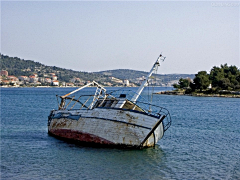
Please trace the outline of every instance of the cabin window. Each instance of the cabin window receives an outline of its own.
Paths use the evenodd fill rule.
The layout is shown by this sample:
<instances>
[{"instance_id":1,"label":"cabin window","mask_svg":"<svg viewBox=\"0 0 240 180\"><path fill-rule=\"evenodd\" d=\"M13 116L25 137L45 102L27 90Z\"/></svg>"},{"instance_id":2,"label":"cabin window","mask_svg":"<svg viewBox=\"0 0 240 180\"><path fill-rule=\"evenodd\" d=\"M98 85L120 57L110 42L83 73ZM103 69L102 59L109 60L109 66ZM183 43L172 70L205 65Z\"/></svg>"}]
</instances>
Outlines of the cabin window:
<instances>
[{"instance_id":1,"label":"cabin window","mask_svg":"<svg viewBox=\"0 0 240 180\"><path fill-rule=\"evenodd\" d=\"M126 94L120 94L119 98L126 98Z\"/></svg>"},{"instance_id":2,"label":"cabin window","mask_svg":"<svg viewBox=\"0 0 240 180\"><path fill-rule=\"evenodd\" d=\"M102 100L98 100L94 106L94 108L99 107L99 106L102 102Z\"/></svg>"},{"instance_id":3,"label":"cabin window","mask_svg":"<svg viewBox=\"0 0 240 180\"><path fill-rule=\"evenodd\" d=\"M114 100L107 100L103 103L106 103L102 106L105 107L111 107L112 103L113 105Z\"/></svg>"},{"instance_id":4,"label":"cabin window","mask_svg":"<svg viewBox=\"0 0 240 180\"><path fill-rule=\"evenodd\" d=\"M97 107L111 107L115 100L106 100L102 103L103 100L98 100L94 107L96 108Z\"/></svg>"}]
</instances>

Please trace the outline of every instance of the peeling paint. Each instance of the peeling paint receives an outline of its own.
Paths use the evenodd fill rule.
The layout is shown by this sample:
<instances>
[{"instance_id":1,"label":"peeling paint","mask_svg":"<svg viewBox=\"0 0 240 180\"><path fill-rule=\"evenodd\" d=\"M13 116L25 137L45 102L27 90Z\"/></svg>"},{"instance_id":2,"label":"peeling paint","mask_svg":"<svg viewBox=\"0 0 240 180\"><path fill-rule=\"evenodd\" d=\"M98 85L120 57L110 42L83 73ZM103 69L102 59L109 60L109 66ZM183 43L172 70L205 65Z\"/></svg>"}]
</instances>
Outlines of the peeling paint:
<instances>
[{"instance_id":1,"label":"peeling paint","mask_svg":"<svg viewBox=\"0 0 240 180\"><path fill-rule=\"evenodd\" d=\"M89 142L101 144L114 144L114 143L107 140L103 138L96 136L95 135L83 132L75 131L76 130L62 129L53 129L49 131L50 134L63 138L69 139L73 139L77 141L85 142Z\"/></svg>"},{"instance_id":2,"label":"peeling paint","mask_svg":"<svg viewBox=\"0 0 240 180\"><path fill-rule=\"evenodd\" d=\"M120 114L120 110L98 109L97 108L92 110L93 112L89 113L89 112L83 110L79 110L78 114L81 114L81 116L78 120L74 119L65 118L55 118L61 116L54 116L49 126L49 133L53 135L58 136L65 138L71 138L74 140L80 141L83 139L84 142L90 142L101 143L101 141L97 138L106 140L108 143L103 144L107 144L111 141L111 144L119 144L129 146L133 146L138 147L143 140L150 131L154 124L156 123L157 119L152 117L144 117L144 114L140 114L138 118L138 122L132 124L132 117L136 117L135 112L125 112L121 110L121 116L114 116L114 114ZM163 128L158 128L154 131L155 135L155 139L157 140L161 138L163 134ZM142 145L146 147L154 145L154 137L152 134L147 141ZM90 114L91 115L98 114L98 117L85 117ZM81 133L76 133L72 135L68 134L75 131ZM115 117L112 119L105 119L106 116L111 117ZM92 135L86 138L86 134ZM95 138L89 138L93 136ZM162 126L162 124L159 125Z\"/></svg>"}]
</instances>

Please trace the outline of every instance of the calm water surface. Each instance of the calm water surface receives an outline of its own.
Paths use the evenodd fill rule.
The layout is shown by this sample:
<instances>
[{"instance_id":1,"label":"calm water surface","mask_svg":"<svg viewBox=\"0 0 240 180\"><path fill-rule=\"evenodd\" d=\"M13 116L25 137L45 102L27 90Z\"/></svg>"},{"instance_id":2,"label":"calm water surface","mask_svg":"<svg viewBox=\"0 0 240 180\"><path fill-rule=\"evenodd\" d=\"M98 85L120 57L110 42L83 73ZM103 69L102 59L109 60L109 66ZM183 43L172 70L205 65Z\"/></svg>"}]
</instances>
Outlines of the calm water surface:
<instances>
[{"instance_id":1,"label":"calm water surface","mask_svg":"<svg viewBox=\"0 0 240 180\"><path fill-rule=\"evenodd\" d=\"M234 98L222 98L179 96L154 95L154 103L167 108L170 112L172 116L172 125L155 147L141 150L118 149L83 147L79 145L70 144L47 135L47 117L52 109L57 109L56 94L63 95L74 89L72 88L1 88L1 179L240 179L240 99ZM169 88L157 88L155 91L167 90ZM143 93L144 96L148 94L147 88ZM93 91L90 87L87 91Z\"/></svg>"}]
</instances>

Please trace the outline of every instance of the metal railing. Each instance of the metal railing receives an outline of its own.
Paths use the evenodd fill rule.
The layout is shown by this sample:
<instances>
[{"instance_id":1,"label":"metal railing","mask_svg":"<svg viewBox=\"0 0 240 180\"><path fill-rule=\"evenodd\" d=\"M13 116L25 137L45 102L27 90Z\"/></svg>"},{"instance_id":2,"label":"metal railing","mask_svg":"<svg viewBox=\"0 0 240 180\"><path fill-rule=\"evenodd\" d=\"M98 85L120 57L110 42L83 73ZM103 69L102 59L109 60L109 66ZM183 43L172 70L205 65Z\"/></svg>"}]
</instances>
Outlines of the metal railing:
<instances>
[{"instance_id":1,"label":"metal railing","mask_svg":"<svg viewBox=\"0 0 240 180\"><path fill-rule=\"evenodd\" d=\"M98 100L99 99L101 99L99 106L103 104L105 101L112 100L116 100L122 97L138 107L142 110L142 112L154 117L159 118L160 118L164 115L165 117L163 121L164 132L165 131L171 126L171 117L169 112L167 109L157 105L151 103L141 96L139 96L138 100L135 102L130 101L131 97L132 97L137 93L131 90L121 89L107 93L101 93L97 87L95 94L93 95L81 95L77 98L74 97L76 96L68 97L57 96L57 98L61 97L61 104L59 105L59 109L64 110L68 108L69 110L76 109L91 109L96 107L95 104ZM80 106L75 106L78 102ZM63 106L60 105L62 104Z\"/></svg>"},{"instance_id":2,"label":"metal railing","mask_svg":"<svg viewBox=\"0 0 240 180\"><path fill-rule=\"evenodd\" d=\"M140 95L139 94L138 100L135 102L130 101L140 107L146 113L153 116L160 118L161 115L165 115L166 116L163 121L164 131L166 131L171 125L171 117L169 112L167 109L157 105L151 103L143 97ZM121 88L121 89L113 91L107 94L110 96L115 97L119 97L123 94L127 95L126 96L126 99L130 99L137 93L131 90L127 90L123 88Z\"/></svg>"}]
</instances>

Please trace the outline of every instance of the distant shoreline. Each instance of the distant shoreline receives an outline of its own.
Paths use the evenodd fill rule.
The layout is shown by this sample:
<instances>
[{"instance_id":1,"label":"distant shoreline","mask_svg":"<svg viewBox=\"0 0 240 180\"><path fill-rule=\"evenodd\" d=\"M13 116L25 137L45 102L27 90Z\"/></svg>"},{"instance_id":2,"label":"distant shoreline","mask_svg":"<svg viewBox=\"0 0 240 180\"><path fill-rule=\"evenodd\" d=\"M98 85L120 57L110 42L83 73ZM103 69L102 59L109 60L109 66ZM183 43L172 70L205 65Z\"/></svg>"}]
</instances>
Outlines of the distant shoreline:
<instances>
[{"instance_id":1,"label":"distant shoreline","mask_svg":"<svg viewBox=\"0 0 240 180\"><path fill-rule=\"evenodd\" d=\"M83 86L24 86L26 87L20 86L0 86L0 88L79 88ZM153 87L160 88L158 87L167 88L172 88L172 86L155 86ZM112 87L121 88L125 87L125 86L103 86L104 87ZM131 88L133 88L133 86L128 86L127 85L126 87ZM134 87L138 88L136 87L140 87L138 86L134 86ZM89 86L92 87L96 87L94 86Z\"/></svg>"},{"instance_id":2,"label":"distant shoreline","mask_svg":"<svg viewBox=\"0 0 240 180\"><path fill-rule=\"evenodd\" d=\"M199 93L185 94L184 92L170 91L160 91L162 92L157 92L153 94L166 95L171 95L184 96L188 96L203 97L219 97L234 98L240 98L240 95L232 94L209 94Z\"/></svg>"}]
</instances>

